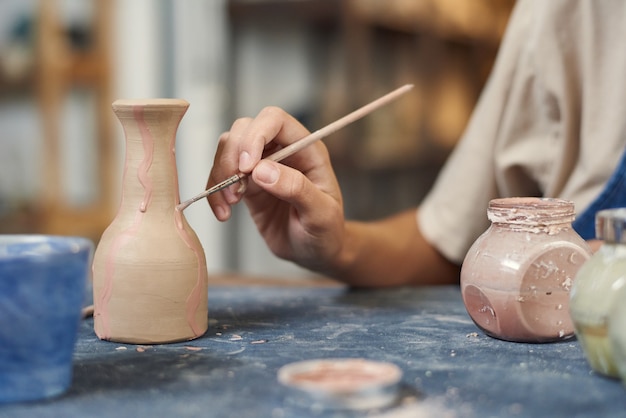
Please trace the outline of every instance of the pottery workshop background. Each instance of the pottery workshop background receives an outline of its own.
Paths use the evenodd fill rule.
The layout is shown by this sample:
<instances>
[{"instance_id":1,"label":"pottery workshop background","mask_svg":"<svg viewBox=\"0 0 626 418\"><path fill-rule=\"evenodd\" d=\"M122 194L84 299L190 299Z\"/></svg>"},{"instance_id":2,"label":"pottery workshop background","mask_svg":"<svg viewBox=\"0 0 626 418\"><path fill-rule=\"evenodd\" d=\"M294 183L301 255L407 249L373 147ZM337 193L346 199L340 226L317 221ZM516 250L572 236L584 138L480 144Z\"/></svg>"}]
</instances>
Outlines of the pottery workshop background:
<instances>
[{"instance_id":1,"label":"pottery workshop background","mask_svg":"<svg viewBox=\"0 0 626 418\"><path fill-rule=\"evenodd\" d=\"M419 203L462 131L487 77L514 0L234 0L2 0L0 6L0 233L48 233L85 236L97 241L115 213L119 202L123 155L123 134L111 111L111 102L118 98L178 97L189 101L191 105L180 126L176 152L182 201L204 189L218 137L237 116L254 116L265 105L279 105L298 117L312 131L404 83L416 84L409 97L326 139L345 195L347 217L362 219L376 218ZM242 205L228 224L216 222L205 203L195 204L184 212L206 250L209 273L236 271L255 275L294 276L309 274L272 257L262 244Z\"/></svg>"}]
</instances>

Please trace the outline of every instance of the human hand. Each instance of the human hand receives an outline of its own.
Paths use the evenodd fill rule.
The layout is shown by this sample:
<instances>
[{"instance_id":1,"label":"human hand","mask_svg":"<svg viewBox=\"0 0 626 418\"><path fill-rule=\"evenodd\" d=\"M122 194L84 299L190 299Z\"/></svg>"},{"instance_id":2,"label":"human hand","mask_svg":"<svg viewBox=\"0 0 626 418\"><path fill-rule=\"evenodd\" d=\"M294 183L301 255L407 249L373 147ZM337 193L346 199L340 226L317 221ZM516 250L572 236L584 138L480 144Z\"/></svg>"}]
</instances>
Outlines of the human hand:
<instances>
[{"instance_id":1,"label":"human hand","mask_svg":"<svg viewBox=\"0 0 626 418\"><path fill-rule=\"evenodd\" d=\"M234 185L209 197L209 203L217 219L224 222L231 217L231 206L243 199L246 204L257 227L272 252L278 256L315 270L322 270L336 258L343 244L344 228L344 219L341 193L331 165L327 149L322 142L318 142L288 157L280 163L260 159L306 136L309 132L289 114L277 107L267 107L255 118L242 118L235 121L230 130L221 136L207 187L213 185L238 172L249 174L246 192L237 191L241 185Z\"/></svg>"}]
</instances>

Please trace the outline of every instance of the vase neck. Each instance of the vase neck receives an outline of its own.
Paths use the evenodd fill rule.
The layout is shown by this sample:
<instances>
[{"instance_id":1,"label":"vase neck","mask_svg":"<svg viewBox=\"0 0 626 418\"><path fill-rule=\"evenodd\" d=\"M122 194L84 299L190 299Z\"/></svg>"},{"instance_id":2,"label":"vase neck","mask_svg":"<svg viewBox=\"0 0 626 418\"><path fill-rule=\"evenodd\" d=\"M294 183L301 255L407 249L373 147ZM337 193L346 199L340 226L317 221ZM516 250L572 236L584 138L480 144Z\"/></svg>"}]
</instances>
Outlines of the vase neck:
<instances>
[{"instance_id":1,"label":"vase neck","mask_svg":"<svg viewBox=\"0 0 626 418\"><path fill-rule=\"evenodd\" d=\"M113 109L124 130L126 145L126 152L122 191L122 206L126 208L133 207L144 213L152 208L173 209L179 202L178 182L175 155L176 130L188 106L187 102L180 100L157 99L155 100L126 100L114 102Z\"/></svg>"}]
</instances>

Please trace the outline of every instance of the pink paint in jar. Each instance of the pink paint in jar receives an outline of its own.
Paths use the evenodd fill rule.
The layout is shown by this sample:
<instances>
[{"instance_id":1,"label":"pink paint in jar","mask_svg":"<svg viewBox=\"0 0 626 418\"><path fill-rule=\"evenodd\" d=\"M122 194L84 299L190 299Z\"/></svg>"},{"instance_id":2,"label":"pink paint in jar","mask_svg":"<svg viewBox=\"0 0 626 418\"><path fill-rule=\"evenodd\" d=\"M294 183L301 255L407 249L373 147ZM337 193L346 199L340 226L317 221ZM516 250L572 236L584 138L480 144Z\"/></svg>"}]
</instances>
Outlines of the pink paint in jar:
<instances>
[{"instance_id":1,"label":"pink paint in jar","mask_svg":"<svg viewBox=\"0 0 626 418\"><path fill-rule=\"evenodd\" d=\"M547 198L518 197L491 200L487 212L491 225L475 242L466 255L461 272L461 290L464 303L470 316L477 326L491 337L516 342L552 342L566 339L574 336L574 327L569 314L569 293L578 269L592 256L591 249L571 226L575 216L574 204L566 200Z\"/></svg>"}]
</instances>

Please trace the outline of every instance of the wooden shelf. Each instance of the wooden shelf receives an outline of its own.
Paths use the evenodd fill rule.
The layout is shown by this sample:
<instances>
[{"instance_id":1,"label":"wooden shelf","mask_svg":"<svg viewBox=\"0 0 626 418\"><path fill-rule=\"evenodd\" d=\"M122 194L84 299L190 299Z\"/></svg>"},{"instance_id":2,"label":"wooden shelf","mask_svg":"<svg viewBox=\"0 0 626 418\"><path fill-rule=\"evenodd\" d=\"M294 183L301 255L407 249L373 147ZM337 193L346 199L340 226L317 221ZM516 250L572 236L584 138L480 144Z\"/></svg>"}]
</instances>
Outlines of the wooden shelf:
<instances>
[{"instance_id":1,"label":"wooden shelf","mask_svg":"<svg viewBox=\"0 0 626 418\"><path fill-rule=\"evenodd\" d=\"M0 90L7 101L7 95L35 95L42 126L42 153L44 157L42 175L40 181L42 193L35 202L24 202L9 213L3 213L0 217L0 233L38 233L85 236L97 241L112 218L115 198L113 194L114 169L113 126L110 91L111 87L111 23L113 2L109 0L94 0L94 10L89 45L83 48L74 47L59 15L60 2L55 0L40 0L37 4L34 33L34 60L31 71L17 83L13 80L0 80ZM96 200L87 206L75 207L65 200L61 177L63 160L62 132L63 104L69 94L76 88L86 88L95 93L96 149L98 165L97 170L97 188L100 192Z\"/></svg>"},{"instance_id":2,"label":"wooden shelf","mask_svg":"<svg viewBox=\"0 0 626 418\"><path fill-rule=\"evenodd\" d=\"M356 18L370 25L378 25L393 30L420 34L429 33L442 39L468 42L472 43L483 42L494 46L498 45L507 23L510 12L516 0L474 0L470 1L448 0L387 0L383 2L376 0L350 0L350 6Z\"/></svg>"},{"instance_id":3,"label":"wooden shelf","mask_svg":"<svg viewBox=\"0 0 626 418\"><path fill-rule=\"evenodd\" d=\"M292 0L228 0L228 10L229 14L232 19L252 19L256 20L267 19L275 19L304 20L308 22L335 22L340 13L342 5L342 0L300 0L296 1Z\"/></svg>"},{"instance_id":4,"label":"wooden shelf","mask_svg":"<svg viewBox=\"0 0 626 418\"><path fill-rule=\"evenodd\" d=\"M89 46L84 49L73 48L57 14L59 8L57 0L40 0L39 5L37 55L37 82L39 103L43 120L45 155L44 177L46 181L45 193L42 197L43 231L47 233L85 235L98 239L112 218L113 196L113 130L110 104L111 76L111 23L113 3L108 0L95 0ZM97 200L86 208L73 208L62 200L61 177L62 152L60 134L61 105L68 92L77 86L87 87L94 91L96 99L95 114L97 135L96 142L98 158L97 174L99 195Z\"/></svg>"},{"instance_id":5,"label":"wooden shelf","mask_svg":"<svg viewBox=\"0 0 626 418\"><path fill-rule=\"evenodd\" d=\"M419 203L432 185L442 165L462 134L489 74L515 0L342 0L330 1L229 0L230 15L234 28L253 23L256 28L272 30L286 19L297 20L299 27L311 35L311 43L316 65L316 103L312 103L309 118L313 126L323 126L377 97L406 83L413 83L416 87L401 100L334 134L332 141L326 141L340 182L344 188L347 215L356 219L378 218Z\"/></svg>"}]
</instances>

